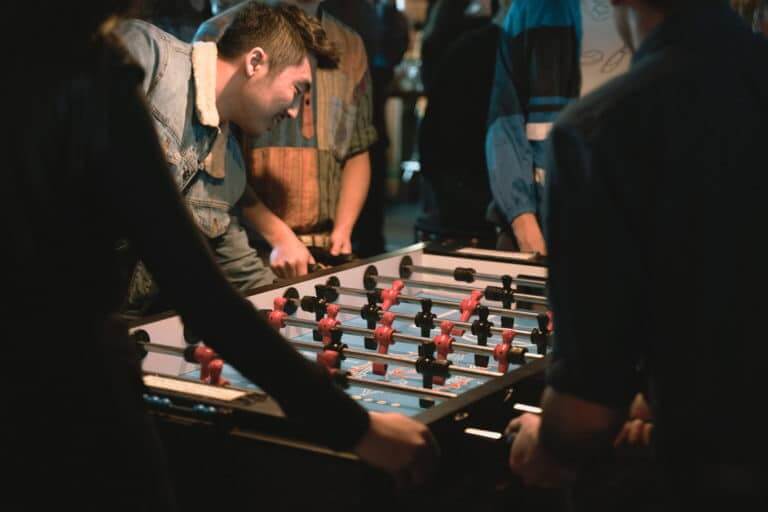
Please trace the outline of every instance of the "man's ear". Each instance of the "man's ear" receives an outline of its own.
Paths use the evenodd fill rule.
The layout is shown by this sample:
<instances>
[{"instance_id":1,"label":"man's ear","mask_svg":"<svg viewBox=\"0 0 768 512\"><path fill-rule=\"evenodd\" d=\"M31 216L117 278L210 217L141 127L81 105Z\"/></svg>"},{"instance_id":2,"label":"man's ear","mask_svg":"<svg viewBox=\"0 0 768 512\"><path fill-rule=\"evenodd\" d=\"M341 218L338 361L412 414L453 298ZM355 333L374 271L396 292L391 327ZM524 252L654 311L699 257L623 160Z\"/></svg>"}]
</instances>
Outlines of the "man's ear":
<instances>
[{"instance_id":1,"label":"man's ear","mask_svg":"<svg viewBox=\"0 0 768 512\"><path fill-rule=\"evenodd\" d=\"M267 53L260 47L255 47L245 54L244 58L245 62L244 61L246 76L249 78L254 75L261 74L266 74L269 66Z\"/></svg>"}]
</instances>

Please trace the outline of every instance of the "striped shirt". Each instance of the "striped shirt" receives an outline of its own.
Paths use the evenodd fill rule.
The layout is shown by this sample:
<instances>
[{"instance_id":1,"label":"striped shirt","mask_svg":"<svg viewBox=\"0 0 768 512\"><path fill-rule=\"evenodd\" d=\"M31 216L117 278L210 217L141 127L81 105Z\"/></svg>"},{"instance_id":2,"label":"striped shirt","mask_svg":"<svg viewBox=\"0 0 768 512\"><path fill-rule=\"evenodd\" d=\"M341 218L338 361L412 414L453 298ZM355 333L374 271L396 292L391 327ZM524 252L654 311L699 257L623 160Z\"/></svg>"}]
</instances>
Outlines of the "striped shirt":
<instances>
[{"instance_id":1,"label":"striped shirt","mask_svg":"<svg viewBox=\"0 0 768 512\"><path fill-rule=\"evenodd\" d=\"M248 138L244 144L244 153L251 183L260 199L293 230L300 234L328 231L334 220L340 194L342 169L348 158L366 151L376 141L376 131L373 125L372 88L364 45L359 35L324 11L321 19L324 29L340 50L341 60L338 69L323 69L312 63L313 87L306 95L302 110L296 119L285 119L271 131L257 138Z\"/></svg>"}]
</instances>

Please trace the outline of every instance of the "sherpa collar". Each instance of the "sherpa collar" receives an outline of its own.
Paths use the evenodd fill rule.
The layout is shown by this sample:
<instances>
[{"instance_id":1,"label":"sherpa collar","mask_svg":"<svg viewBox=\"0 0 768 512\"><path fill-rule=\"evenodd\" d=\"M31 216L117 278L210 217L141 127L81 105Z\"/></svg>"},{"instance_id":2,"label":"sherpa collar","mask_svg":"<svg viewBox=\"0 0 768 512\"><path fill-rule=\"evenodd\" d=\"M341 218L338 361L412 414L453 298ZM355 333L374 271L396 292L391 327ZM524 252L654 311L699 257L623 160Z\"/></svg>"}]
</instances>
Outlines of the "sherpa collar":
<instances>
[{"instance_id":1,"label":"sherpa collar","mask_svg":"<svg viewBox=\"0 0 768 512\"><path fill-rule=\"evenodd\" d=\"M218 130L216 138L209 153L204 160L205 171L214 178L224 179L226 171L226 158L227 144L229 133L227 122L222 125L216 105L216 74L217 48L214 42L198 42L193 44L192 51L192 66L196 92L195 105L198 118L201 124Z\"/></svg>"},{"instance_id":2,"label":"sherpa collar","mask_svg":"<svg viewBox=\"0 0 768 512\"><path fill-rule=\"evenodd\" d=\"M192 47L192 67L196 93L195 103L198 119L202 125L217 128L219 127L220 119L216 104L216 74L217 48L214 42L195 42Z\"/></svg>"}]
</instances>

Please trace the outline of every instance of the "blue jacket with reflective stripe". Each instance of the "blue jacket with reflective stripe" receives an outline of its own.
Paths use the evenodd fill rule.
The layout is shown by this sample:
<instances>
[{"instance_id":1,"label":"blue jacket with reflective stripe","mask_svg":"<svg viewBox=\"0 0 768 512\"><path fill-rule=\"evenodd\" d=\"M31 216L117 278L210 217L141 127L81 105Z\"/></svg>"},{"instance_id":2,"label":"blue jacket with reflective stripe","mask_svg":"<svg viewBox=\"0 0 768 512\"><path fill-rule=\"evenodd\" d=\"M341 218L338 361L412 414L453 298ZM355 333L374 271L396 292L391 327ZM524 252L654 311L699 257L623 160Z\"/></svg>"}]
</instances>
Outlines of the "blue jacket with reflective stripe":
<instances>
[{"instance_id":1,"label":"blue jacket with reflective stripe","mask_svg":"<svg viewBox=\"0 0 768 512\"><path fill-rule=\"evenodd\" d=\"M497 213L503 218L498 220L508 223L521 214L531 212L541 218L545 210L543 188L546 177L544 162L544 144L551 124L564 107L579 96L581 84L580 58L582 31L580 2L576 0L515 0L506 17L498 49L492 96L489 111L489 127L486 139L486 152L490 182Z\"/></svg>"}]
</instances>

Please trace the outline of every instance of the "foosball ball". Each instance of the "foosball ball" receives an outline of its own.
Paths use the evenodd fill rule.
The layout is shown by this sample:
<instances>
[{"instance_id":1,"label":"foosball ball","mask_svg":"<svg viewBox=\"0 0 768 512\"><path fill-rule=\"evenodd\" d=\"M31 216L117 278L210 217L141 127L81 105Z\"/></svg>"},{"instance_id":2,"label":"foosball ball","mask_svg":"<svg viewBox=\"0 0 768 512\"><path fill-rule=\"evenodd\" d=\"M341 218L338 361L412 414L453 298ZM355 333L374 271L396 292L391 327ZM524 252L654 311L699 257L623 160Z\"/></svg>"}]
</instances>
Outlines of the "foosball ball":
<instances>
[{"instance_id":1,"label":"foosball ball","mask_svg":"<svg viewBox=\"0 0 768 512\"><path fill-rule=\"evenodd\" d=\"M552 337L552 317L546 306L547 269L522 253L518 258L494 260L459 252L431 251L419 245L378 257L329 269L283 285L264 288L247 297L298 351L328 368L352 398L371 411L400 412L427 424L441 446L440 470L433 484L440 498L425 490L407 498L411 505L445 502L444 509L461 502L459 488L473 494L482 484L492 486L492 473L502 471L507 451L500 433L509 419L539 400ZM163 316L134 327L131 333L145 355L143 365L147 402L163 437L182 504L194 504L202 508L251 500L257 503L265 489L277 494L288 509L332 499L334 509L387 508L404 497L395 495L387 478L359 462L352 453L335 452L313 442L311 437L292 428L275 401L241 376L184 327L177 316ZM204 488L215 474L216 494L202 492Z\"/></svg>"}]
</instances>

